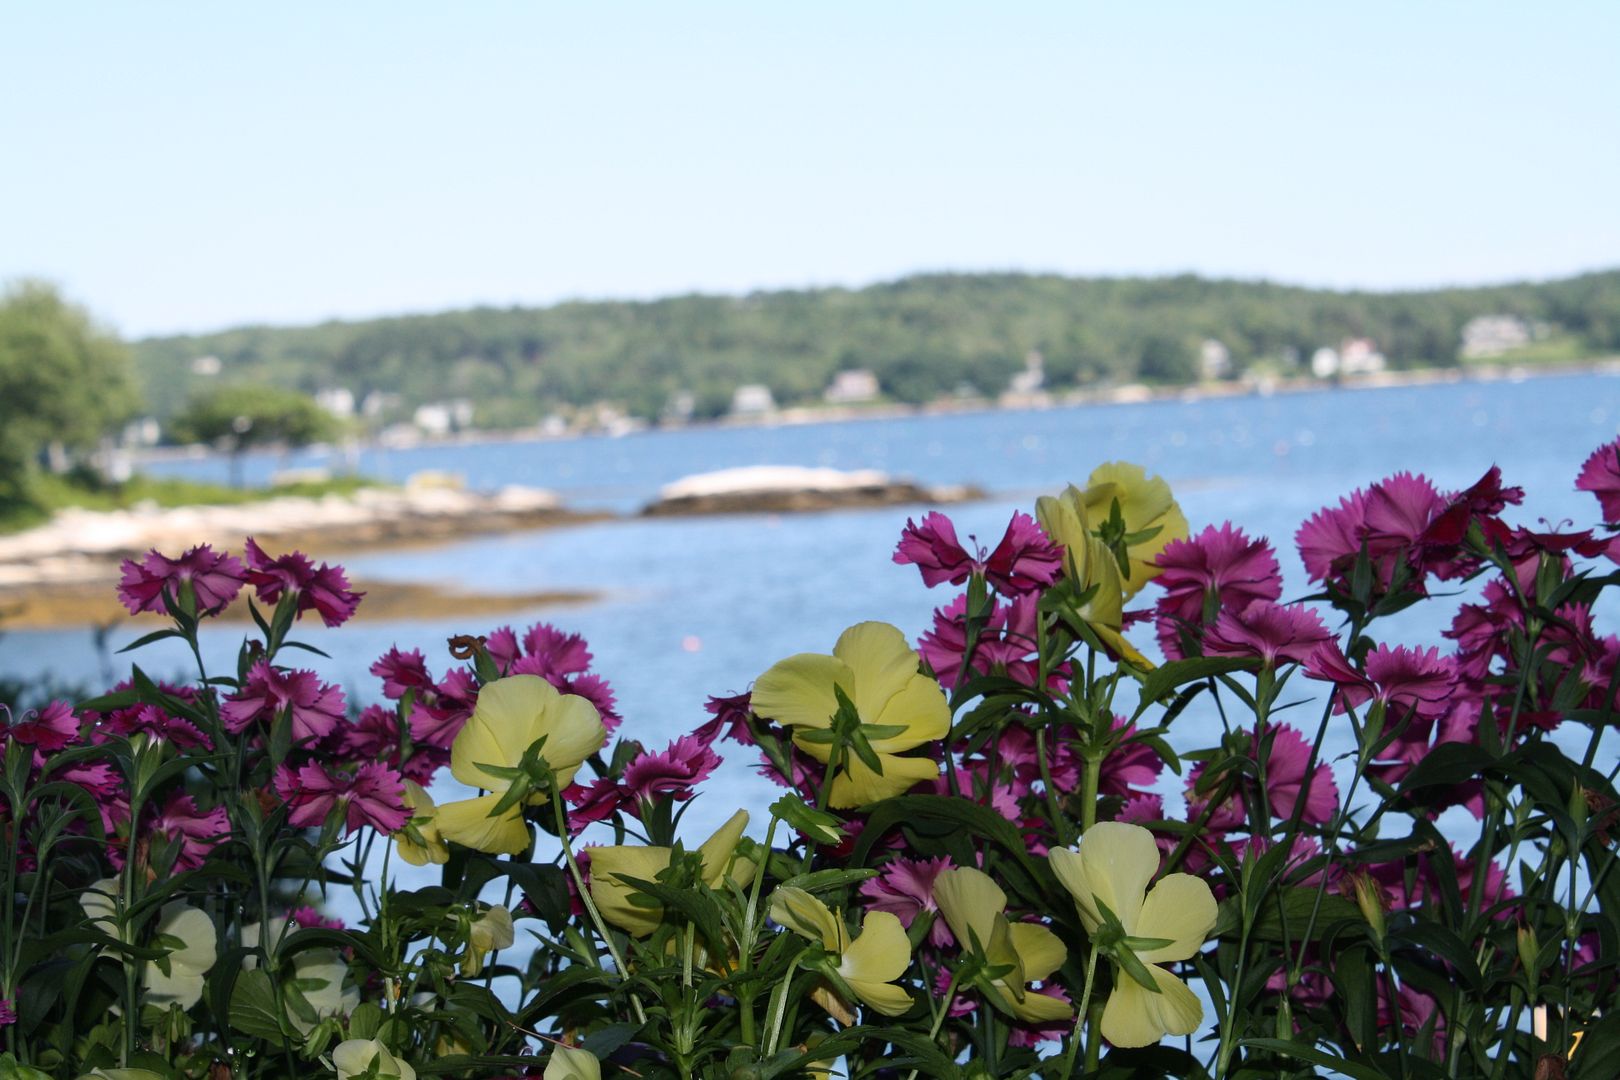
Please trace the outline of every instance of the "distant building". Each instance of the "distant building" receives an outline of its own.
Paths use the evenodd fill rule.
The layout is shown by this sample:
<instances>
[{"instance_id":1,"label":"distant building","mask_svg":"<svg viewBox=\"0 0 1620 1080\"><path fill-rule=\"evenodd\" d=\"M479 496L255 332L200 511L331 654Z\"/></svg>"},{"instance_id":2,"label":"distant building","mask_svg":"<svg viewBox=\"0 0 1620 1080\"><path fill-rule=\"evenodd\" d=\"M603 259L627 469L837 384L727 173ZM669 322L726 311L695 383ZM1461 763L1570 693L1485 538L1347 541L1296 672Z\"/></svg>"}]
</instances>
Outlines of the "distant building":
<instances>
[{"instance_id":1,"label":"distant building","mask_svg":"<svg viewBox=\"0 0 1620 1080\"><path fill-rule=\"evenodd\" d=\"M776 410L776 404L770 388L762 384L746 384L737 387L734 392L731 405L731 413L738 416L767 414Z\"/></svg>"},{"instance_id":2,"label":"distant building","mask_svg":"<svg viewBox=\"0 0 1620 1080\"><path fill-rule=\"evenodd\" d=\"M362 415L368 418L375 418L398 407L401 401L400 396L395 393L376 390L372 390L361 400L360 409Z\"/></svg>"},{"instance_id":3,"label":"distant building","mask_svg":"<svg viewBox=\"0 0 1620 1080\"><path fill-rule=\"evenodd\" d=\"M207 355L194 358L191 362L190 367L194 375L205 377L211 377L219 375L223 366L221 361L217 356Z\"/></svg>"},{"instance_id":4,"label":"distant building","mask_svg":"<svg viewBox=\"0 0 1620 1080\"><path fill-rule=\"evenodd\" d=\"M1529 344L1533 337L1532 329L1526 321L1515 316L1500 314L1474 317L1463 326L1461 333L1460 355L1465 359L1479 359L1502 355Z\"/></svg>"},{"instance_id":5,"label":"distant building","mask_svg":"<svg viewBox=\"0 0 1620 1080\"><path fill-rule=\"evenodd\" d=\"M1375 374L1386 370L1387 360L1370 338L1351 338L1342 342L1338 349L1327 347L1318 348L1311 356L1311 368L1313 375L1319 378L1330 378L1340 374L1348 376Z\"/></svg>"},{"instance_id":6,"label":"distant building","mask_svg":"<svg viewBox=\"0 0 1620 1080\"><path fill-rule=\"evenodd\" d=\"M1385 371L1387 364L1386 359L1371 339L1363 338L1354 338L1345 340L1341 345L1339 351L1341 373L1347 375L1374 374Z\"/></svg>"},{"instance_id":7,"label":"distant building","mask_svg":"<svg viewBox=\"0 0 1620 1080\"><path fill-rule=\"evenodd\" d=\"M420 406L413 413L412 420L415 426L428 435L442 436L470 428L475 410L472 402L464 399L451 401L431 403Z\"/></svg>"},{"instance_id":8,"label":"distant building","mask_svg":"<svg viewBox=\"0 0 1620 1080\"><path fill-rule=\"evenodd\" d=\"M159 421L148 415L129 422L124 428L120 444L129 447L149 447L157 445L161 441L162 431Z\"/></svg>"},{"instance_id":9,"label":"distant building","mask_svg":"<svg viewBox=\"0 0 1620 1080\"><path fill-rule=\"evenodd\" d=\"M673 393L668 400L662 414L662 419L667 422L676 423L685 423L691 420L696 411L696 396L691 390L681 390Z\"/></svg>"},{"instance_id":10,"label":"distant building","mask_svg":"<svg viewBox=\"0 0 1620 1080\"><path fill-rule=\"evenodd\" d=\"M852 404L869 402L877 399L881 393L879 382L875 374L867 369L852 369L837 372L824 393L824 400L831 404Z\"/></svg>"},{"instance_id":11,"label":"distant building","mask_svg":"<svg viewBox=\"0 0 1620 1080\"><path fill-rule=\"evenodd\" d=\"M322 408L335 417L344 419L354 416L356 409L356 402L353 392L344 387L332 387L318 391L315 395L315 401Z\"/></svg>"},{"instance_id":12,"label":"distant building","mask_svg":"<svg viewBox=\"0 0 1620 1080\"><path fill-rule=\"evenodd\" d=\"M1049 396L1044 391L1044 356L1037 350L1031 350L1026 355L1024 368L1009 379L1008 386L999 399L1000 403L1009 407L1030 407L1041 406L1049 403Z\"/></svg>"},{"instance_id":13,"label":"distant building","mask_svg":"<svg viewBox=\"0 0 1620 1080\"><path fill-rule=\"evenodd\" d=\"M1200 346L1200 368L1202 379L1210 381L1221 379L1230 374L1232 369L1230 350L1220 341L1212 338L1203 340Z\"/></svg>"}]
</instances>

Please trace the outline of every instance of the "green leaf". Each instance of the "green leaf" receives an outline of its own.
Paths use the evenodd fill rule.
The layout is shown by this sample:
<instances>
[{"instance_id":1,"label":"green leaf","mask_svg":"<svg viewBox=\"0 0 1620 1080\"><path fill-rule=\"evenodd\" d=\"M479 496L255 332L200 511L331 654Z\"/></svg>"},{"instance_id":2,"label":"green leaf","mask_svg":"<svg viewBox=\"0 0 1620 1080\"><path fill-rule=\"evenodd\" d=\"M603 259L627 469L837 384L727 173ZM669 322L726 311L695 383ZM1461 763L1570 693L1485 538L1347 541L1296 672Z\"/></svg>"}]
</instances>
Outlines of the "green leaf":
<instances>
[{"instance_id":1,"label":"green leaf","mask_svg":"<svg viewBox=\"0 0 1620 1080\"><path fill-rule=\"evenodd\" d=\"M242 972L233 989L230 1006L230 1023L233 1028L245 1034L271 1042L278 1048L287 1045L287 1034L283 1028L282 1010L269 974L261 968Z\"/></svg>"},{"instance_id":2,"label":"green leaf","mask_svg":"<svg viewBox=\"0 0 1620 1080\"><path fill-rule=\"evenodd\" d=\"M1354 1080L1387 1080L1386 1073L1364 1065L1356 1064L1317 1049L1307 1044L1281 1039L1258 1038L1242 1040L1242 1045L1289 1057L1310 1064L1325 1067Z\"/></svg>"},{"instance_id":3,"label":"green leaf","mask_svg":"<svg viewBox=\"0 0 1620 1080\"><path fill-rule=\"evenodd\" d=\"M1213 676L1254 669L1258 663L1257 659L1242 657L1193 657L1164 663L1143 676L1139 704L1133 716L1133 720L1142 716L1153 704L1178 687Z\"/></svg>"}]
</instances>

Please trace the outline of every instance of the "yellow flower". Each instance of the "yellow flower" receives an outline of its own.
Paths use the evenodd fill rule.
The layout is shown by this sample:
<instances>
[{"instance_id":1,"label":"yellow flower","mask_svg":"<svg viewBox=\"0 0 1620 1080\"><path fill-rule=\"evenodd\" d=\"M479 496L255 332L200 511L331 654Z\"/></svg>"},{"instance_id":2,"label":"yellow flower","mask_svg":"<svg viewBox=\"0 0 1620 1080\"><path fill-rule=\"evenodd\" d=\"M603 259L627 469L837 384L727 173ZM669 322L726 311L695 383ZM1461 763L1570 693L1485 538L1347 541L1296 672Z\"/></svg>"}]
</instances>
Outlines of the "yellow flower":
<instances>
[{"instance_id":1,"label":"yellow flower","mask_svg":"<svg viewBox=\"0 0 1620 1080\"><path fill-rule=\"evenodd\" d=\"M1025 1023L1041 1024L1069 1018L1074 1014L1066 1001L1030 991L1030 984L1049 978L1066 960L1066 948L1052 931L1039 923L1010 922L1005 915L1007 896L988 876L974 868L962 867L945 870L935 879L934 898L958 942L967 950L980 953L993 969L1010 966L1012 970L989 981L988 1001Z\"/></svg>"},{"instance_id":2,"label":"yellow flower","mask_svg":"<svg viewBox=\"0 0 1620 1080\"><path fill-rule=\"evenodd\" d=\"M468 948L461 961L461 971L464 976L471 977L483 970L485 956L492 951L507 948L513 945L515 940L514 924L509 910L502 905L493 905L470 926Z\"/></svg>"},{"instance_id":3,"label":"yellow flower","mask_svg":"<svg viewBox=\"0 0 1620 1080\"><path fill-rule=\"evenodd\" d=\"M413 836L409 828L393 834L397 853L406 862L412 865L442 864L448 861L449 853L438 826L436 805L430 795L417 782L407 779L404 783L404 803L412 812L411 826L417 835Z\"/></svg>"},{"instance_id":4,"label":"yellow flower","mask_svg":"<svg viewBox=\"0 0 1620 1080\"><path fill-rule=\"evenodd\" d=\"M1117 559L1091 528L1085 493L1071 485L1057 496L1041 496L1036 503L1036 515L1042 527L1053 540L1065 548L1065 574L1078 595L1092 590L1089 599L1079 607L1078 614L1109 649L1140 667L1151 667L1150 663L1123 635L1125 587Z\"/></svg>"},{"instance_id":5,"label":"yellow flower","mask_svg":"<svg viewBox=\"0 0 1620 1080\"><path fill-rule=\"evenodd\" d=\"M558 1045L554 1049L543 1074L543 1080L601 1080L601 1071L598 1059L591 1053L583 1049Z\"/></svg>"},{"instance_id":6,"label":"yellow flower","mask_svg":"<svg viewBox=\"0 0 1620 1080\"><path fill-rule=\"evenodd\" d=\"M797 887L778 887L772 895L770 917L779 924L820 945L838 959L837 975L864 1004L887 1016L900 1016L912 1007L912 998L905 989L894 984L910 965L911 946L902 924L892 913L875 911L867 913L860 932L852 939L841 917L829 909L820 899ZM855 1015L847 1002L829 985L821 985L812 992L812 998L842 1023L853 1024Z\"/></svg>"},{"instance_id":7,"label":"yellow flower","mask_svg":"<svg viewBox=\"0 0 1620 1080\"><path fill-rule=\"evenodd\" d=\"M533 675L517 675L493 681L480 690L476 707L451 747L451 773L462 784L491 791L485 796L446 804L435 811L440 836L483 852L517 854L527 849L532 836L517 804L494 816L490 816L514 781L485 768L508 769L517 767L532 744L543 737L545 741L539 755L552 771L558 791L569 784L582 763L605 744L606 732L595 707L583 697L560 694L545 680ZM537 791L523 801L538 806L549 798L549 793Z\"/></svg>"},{"instance_id":8,"label":"yellow flower","mask_svg":"<svg viewBox=\"0 0 1620 1080\"><path fill-rule=\"evenodd\" d=\"M653 933L663 921L663 907L641 907L630 902L635 890L623 878L653 881L671 865L672 849L667 847L629 846L604 846L587 849L590 856L590 894L604 920L636 937L644 937ZM734 854L748 821L748 812L739 810L698 848L705 884L718 889L731 869ZM753 877L752 863L738 859L737 877L741 879L740 867L747 866L747 878Z\"/></svg>"},{"instance_id":9,"label":"yellow flower","mask_svg":"<svg viewBox=\"0 0 1620 1080\"><path fill-rule=\"evenodd\" d=\"M752 690L751 705L758 714L795 728L794 743L823 764L830 760L832 744L806 737L806 732L829 729L839 709L838 690L852 703L863 726L892 729L890 733L879 732L868 740L882 767L881 776L851 751L846 751L841 768L832 778L828 801L833 808L859 807L902 793L917 783L938 778L938 764L926 758L898 756L903 752L946 736L950 726L950 709L938 682L919 673L920 658L896 627L880 622L862 622L842 632L831 655L802 653L780 661L759 677Z\"/></svg>"},{"instance_id":10,"label":"yellow flower","mask_svg":"<svg viewBox=\"0 0 1620 1080\"><path fill-rule=\"evenodd\" d=\"M1157 964L1188 959L1198 952L1217 919L1216 903L1207 883L1183 872L1165 876L1149 890L1148 885L1160 868L1160 853L1151 833L1140 826L1118 822L1099 822L1084 833L1078 852L1057 848L1048 856L1056 876L1074 897L1082 923L1095 942L1107 929L1106 907L1127 937L1166 941L1165 945L1132 950L1159 990L1154 993L1116 965L1114 987L1102 1016L1101 1033L1115 1046L1129 1048L1154 1044L1167 1034L1190 1035L1202 1020L1202 1005L1185 983Z\"/></svg>"},{"instance_id":11,"label":"yellow flower","mask_svg":"<svg viewBox=\"0 0 1620 1080\"><path fill-rule=\"evenodd\" d=\"M1130 573L1123 583L1126 598L1132 596L1160 572L1154 561L1171 541L1189 537L1189 526L1167 483L1157 476L1149 477L1141 466L1124 462L1110 462L1099 466L1090 476L1083 496L1092 524L1098 528L1111 516L1113 504L1118 501L1126 537L1154 530L1153 535L1126 545Z\"/></svg>"},{"instance_id":12,"label":"yellow flower","mask_svg":"<svg viewBox=\"0 0 1620 1080\"><path fill-rule=\"evenodd\" d=\"M166 975L156 961L147 961L143 977L147 1002L163 1008L172 1002L187 1010L200 1000L205 984L205 975L217 959L216 927L204 912L176 900L164 906L156 931L159 935L176 939L182 944L168 952Z\"/></svg>"},{"instance_id":13,"label":"yellow flower","mask_svg":"<svg viewBox=\"0 0 1620 1080\"><path fill-rule=\"evenodd\" d=\"M369 1068L375 1063L378 1080L389 1077L398 1080L416 1080L415 1071L408 1063L395 1057L382 1043L374 1039L351 1039L338 1044L332 1051L331 1062L340 1080L365 1076Z\"/></svg>"}]
</instances>

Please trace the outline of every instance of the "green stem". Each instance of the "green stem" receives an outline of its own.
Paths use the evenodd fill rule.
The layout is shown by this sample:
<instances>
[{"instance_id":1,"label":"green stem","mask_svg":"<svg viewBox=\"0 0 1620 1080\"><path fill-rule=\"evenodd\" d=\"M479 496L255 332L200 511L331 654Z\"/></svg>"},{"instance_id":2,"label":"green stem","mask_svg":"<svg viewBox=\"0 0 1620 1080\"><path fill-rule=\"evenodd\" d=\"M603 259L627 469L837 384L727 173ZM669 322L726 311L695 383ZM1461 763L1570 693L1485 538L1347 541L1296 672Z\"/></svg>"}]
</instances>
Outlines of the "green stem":
<instances>
[{"instance_id":1,"label":"green stem","mask_svg":"<svg viewBox=\"0 0 1620 1080\"><path fill-rule=\"evenodd\" d=\"M1093 990L1098 953L1094 945L1089 951L1086 973L1082 994L1077 1010L1075 1027L1064 1054L1064 1064L1060 1077L1066 1080L1073 1075L1074 1063L1080 1043Z\"/></svg>"},{"instance_id":2,"label":"green stem","mask_svg":"<svg viewBox=\"0 0 1620 1080\"><path fill-rule=\"evenodd\" d=\"M560 841L565 859L581 900L597 932L614 962L618 979L622 983L628 980L628 968L594 902L572 849L560 792L553 791L551 800ZM629 997L638 1022L645 1024L647 1019L646 1014L638 995L632 991Z\"/></svg>"}]
</instances>

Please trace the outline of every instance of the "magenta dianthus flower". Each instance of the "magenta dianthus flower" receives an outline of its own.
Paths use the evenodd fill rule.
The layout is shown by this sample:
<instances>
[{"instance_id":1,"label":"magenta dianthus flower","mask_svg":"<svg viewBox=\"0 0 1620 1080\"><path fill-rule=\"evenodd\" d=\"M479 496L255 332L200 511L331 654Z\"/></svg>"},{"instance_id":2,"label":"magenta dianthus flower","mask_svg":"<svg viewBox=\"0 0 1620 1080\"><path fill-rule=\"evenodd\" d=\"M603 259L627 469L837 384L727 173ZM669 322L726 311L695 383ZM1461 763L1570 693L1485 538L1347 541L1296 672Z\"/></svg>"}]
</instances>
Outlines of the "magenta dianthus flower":
<instances>
[{"instance_id":1,"label":"magenta dianthus flower","mask_svg":"<svg viewBox=\"0 0 1620 1080\"><path fill-rule=\"evenodd\" d=\"M1620 522L1620 438L1598 447L1585 461L1575 483L1575 489L1591 493L1598 499L1605 522Z\"/></svg>"},{"instance_id":2,"label":"magenta dianthus flower","mask_svg":"<svg viewBox=\"0 0 1620 1080\"><path fill-rule=\"evenodd\" d=\"M0 705L10 723L0 723L0 749L9 741L33 746L37 751L47 753L58 751L79 740L80 734L80 722L69 703L54 699L42 709L25 713L20 719L12 716L9 710Z\"/></svg>"},{"instance_id":3,"label":"magenta dianthus flower","mask_svg":"<svg viewBox=\"0 0 1620 1080\"><path fill-rule=\"evenodd\" d=\"M166 590L178 600L184 585L190 583L198 612L211 615L224 608L238 595L246 580L246 573L241 562L229 553L216 552L207 544L190 548L177 559L169 558L152 549L138 561L127 559L122 563L122 578L117 589L120 600L132 615L147 612L165 613L163 594Z\"/></svg>"},{"instance_id":4,"label":"magenta dianthus flower","mask_svg":"<svg viewBox=\"0 0 1620 1080\"><path fill-rule=\"evenodd\" d=\"M344 717L346 705L343 691L334 685L321 683L314 671L280 669L271 665L268 660L260 660L250 669L241 689L222 704L220 711L225 727L233 733L239 733L258 721L270 722L284 711L290 712L293 742L297 744L326 737Z\"/></svg>"},{"instance_id":5,"label":"magenta dianthus flower","mask_svg":"<svg viewBox=\"0 0 1620 1080\"><path fill-rule=\"evenodd\" d=\"M922 860L896 858L885 864L879 876L863 882L859 889L867 910L892 912L908 930L920 914L927 912L934 916L927 939L936 948L950 947L955 941L947 922L941 917L933 893L934 883L940 873L953 865L948 857Z\"/></svg>"},{"instance_id":6,"label":"magenta dianthus flower","mask_svg":"<svg viewBox=\"0 0 1620 1080\"><path fill-rule=\"evenodd\" d=\"M1030 515L1015 511L999 543L988 555L982 549L970 553L958 540L953 522L943 513L929 512L919 525L908 519L892 559L895 563L916 565L927 588L946 582L960 586L974 573L982 573L991 587L1004 595L1017 596L1040 590L1053 583L1062 571L1062 553Z\"/></svg>"},{"instance_id":7,"label":"magenta dianthus flower","mask_svg":"<svg viewBox=\"0 0 1620 1080\"><path fill-rule=\"evenodd\" d=\"M1213 656L1258 657L1269 667L1281 662L1303 663L1317 646L1332 640L1332 635L1315 611L1301 604L1282 605L1268 600L1255 600L1241 611L1223 610L1212 627L1206 631L1203 645L1205 654Z\"/></svg>"},{"instance_id":8,"label":"magenta dianthus flower","mask_svg":"<svg viewBox=\"0 0 1620 1080\"><path fill-rule=\"evenodd\" d=\"M147 824L147 841L160 838L179 845L173 867L175 871L193 870L202 865L213 846L230 832L229 818L223 805L205 812L199 810L191 795L178 794L171 797Z\"/></svg>"},{"instance_id":9,"label":"magenta dianthus flower","mask_svg":"<svg viewBox=\"0 0 1620 1080\"><path fill-rule=\"evenodd\" d=\"M275 788L289 807L289 823L301 827L320 827L336 807L341 809L346 836L367 825L384 833L399 831L411 816L403 801L403 780L397 772L379 763L363 764L353 775L335 775L312 762L295 771L285 764L275 773Z\"/></svg>"},{"instance_id":10,"label":"magenta dianthus flower","mask_svg":"<svg viewBox=\"0 0 1620 1080\"><path fill-rule=\"evenodd\" d=\"M253 538L249 536L243 545L248 565L248 578L261 602L273 606L286 591L297 595L297 615L315 610L327 627L337 627L353 616L364 594L352 590L342 567L323 563L317 568L305 554L295 551L271 559Z\"/></svg>"}]
</instances>

